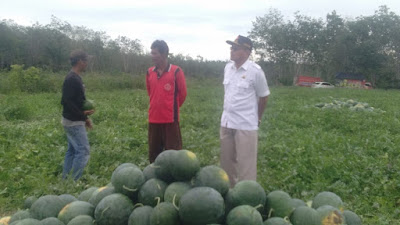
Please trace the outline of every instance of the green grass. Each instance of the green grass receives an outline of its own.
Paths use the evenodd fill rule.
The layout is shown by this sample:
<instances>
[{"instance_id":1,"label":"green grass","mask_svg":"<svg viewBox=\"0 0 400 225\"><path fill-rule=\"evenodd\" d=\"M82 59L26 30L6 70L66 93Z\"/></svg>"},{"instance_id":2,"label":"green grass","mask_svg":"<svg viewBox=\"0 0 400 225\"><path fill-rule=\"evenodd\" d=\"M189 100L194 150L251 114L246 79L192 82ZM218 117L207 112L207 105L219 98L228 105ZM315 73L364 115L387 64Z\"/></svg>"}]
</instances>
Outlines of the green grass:
<instances>
[{"instance_id":1,"label":"green grass","mask_svg":"<svg viewBox=\"0 0 400 225\"><path fill-rule=\"evenodd\" d=\"M400 162L399 158L400 134L400 108L396 102L400 95L399 91L335 89L330 90L289 87L271 88L271 93L259 133L258 181L268 192L279 189L288 192L291 196L309 201L320 191L332 191L339 195L345 203L347 208L362 216L364 224L400 224L400 211L398 207L400 203ZM0 216L10 215L22 206L24 199L31 195L58 194L70 193L76 196L85 189L92 186L100 187L108 184L113 170L121 163L132 162L143 168L148 164L147 153L147 116L148 98L145 89L98 90L90 89L90 83L86 83L88 87L87 97L94 100L96 104L96 112L92 117L95 127L89 134L91 149L91 158L83 177L79 182L62 182L60 176L66 145L63 128L60 123L61 118L60 93L56 93L0 95ZM188 98L181 110L181 127L184 148L191 150L196 153L202 165L219 164L219 122L222 111L223 97L223 88L220 80L194 80L188 79ZM318 103L328 103L338 99L352 99L366 103L385 112L377 112L351 111L345 108L337 109L321 109L313 106Z\"/></svg>"}]
</instances>

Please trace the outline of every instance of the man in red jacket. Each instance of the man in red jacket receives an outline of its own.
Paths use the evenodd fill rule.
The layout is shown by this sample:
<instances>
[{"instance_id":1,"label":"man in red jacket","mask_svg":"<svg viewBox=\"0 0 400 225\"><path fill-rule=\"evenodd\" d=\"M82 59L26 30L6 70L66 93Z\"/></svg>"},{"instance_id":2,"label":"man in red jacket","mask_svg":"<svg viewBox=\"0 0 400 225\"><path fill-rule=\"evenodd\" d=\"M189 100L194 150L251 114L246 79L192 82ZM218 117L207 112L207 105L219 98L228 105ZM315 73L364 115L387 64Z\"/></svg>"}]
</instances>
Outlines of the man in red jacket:
<instances>
[{"instance_id":1,"label":"man in red jacket","mask_svg":"<svg viewBox=\"0 0 400 225\"><path fill-rule=\"evenodd\" d=\"M184 102L187 94L185 77L181 68L175 65L169 64L168 61L169 48L165 41L161 40L155 40L151 46L151 54L152 60L155 66L149 68L146 75L146 84L148 93L150 100L150 104L148 113L149 117L148 142L149 144L149 158L151 164L155 159L163 150L173 149L178 150L182 149L182 142L179 124L179 109Z\"/></svg>"}]
</instances>

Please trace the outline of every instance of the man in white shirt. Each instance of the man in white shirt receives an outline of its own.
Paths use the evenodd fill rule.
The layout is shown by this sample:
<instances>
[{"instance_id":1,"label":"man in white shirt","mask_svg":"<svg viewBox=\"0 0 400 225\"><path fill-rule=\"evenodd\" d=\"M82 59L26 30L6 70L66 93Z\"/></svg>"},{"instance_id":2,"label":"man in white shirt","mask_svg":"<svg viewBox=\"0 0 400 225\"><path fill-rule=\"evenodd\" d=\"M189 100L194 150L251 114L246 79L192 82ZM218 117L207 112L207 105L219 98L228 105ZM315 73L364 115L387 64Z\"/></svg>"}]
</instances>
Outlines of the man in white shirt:
<instances>
[{"instance_id":1,"label":"man in white shirt","mask_svg":"<svg viewBox=\"0 0 400 225\"><path fill-rule=\"evenodd\" d=\"M253 46L252 41L248 38L240 35L233 41L227 41L231 46L230 57L232 61L225 66L224 73L224 106L221 119L220 138L221 147L220 158L221 167L226 171L229 177L232 187L238 182L242 180L256 180L257 174L257 154L258 128L261 123L263 113L267 103L268 96L270 92L265 75L261 67L249 59Z\"/></svg>"}]
</instances>

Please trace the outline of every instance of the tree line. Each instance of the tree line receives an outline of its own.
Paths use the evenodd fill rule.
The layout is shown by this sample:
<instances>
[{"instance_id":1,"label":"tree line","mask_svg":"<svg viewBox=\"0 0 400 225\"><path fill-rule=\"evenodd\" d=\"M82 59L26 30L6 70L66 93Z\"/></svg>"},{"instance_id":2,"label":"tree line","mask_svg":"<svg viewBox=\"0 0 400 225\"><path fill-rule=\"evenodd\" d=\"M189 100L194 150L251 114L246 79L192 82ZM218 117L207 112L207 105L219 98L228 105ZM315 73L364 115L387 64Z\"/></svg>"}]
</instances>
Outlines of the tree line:
<instances>
[{"instance_id":1,"label":"tree line","mask_svg":"<svg viewBox=\"0 0 400 225\"><path fill-rule=\"evenodd\" d=\"M10 70L12 65L18 64L28 68L33 66L42 69L53 72L58 72L68 70L70 66L68 62L69 53L75 49L83 49L93 56L89 62L88 69L91 72L114 74L126 73L138 75L146 73L147 68L152 64L149 54L144 52L144 48L139 39L131 39L124 36L120 36L114 39L110 38L105 32L92 30L83 26L74 26L53 16L50 23L46 25L36 23L31 26L22 26L17 24L11 20L4 20L0 21L0 69ZM189 56L184 56L180 54L176 55L170 54L170 60L184 68L186 73L193 76L214 76L217 72L221 73L221 66L226 62L218 61L208 61L199 56L195 59Z\"/></svg>"},{"instance_id":2,"label":"tree line","mask_svg":"<svg viewBox=\"0 0 400 225\"><path fill-rule=\"evenodd\" d=\"M312 18L296 12L293 20L285 20L280 12L271 8L268 13L261 17L257 17L250 32L250 36L255 42L256 52L261 61L268 65L270 78L277 84L289 85L293 83L293 78L300 75L308 75L320 77L327 81L334 82L336 73L341 72L351 74L362 74L377 87L384 88L400 88L400 66L400 17L393 12L386 6L380 6L372 16L360 16L354 19L345 19L334 11L328 14L325 20Z\"/></svg>"},{"instance_id":3,"label":"tree line","mask_svg":"<svg viewBox=\"0 0 400 225\"><path fill-rule=\"evenodd\" d=\"M292 85L295 78L301 75L314 76L320 77L324 80L334 82L336 73L341 72L352 74L363 74L375 87L386 88L400 88L400 64L399 60L400 48L400 17L385 6L380 6L374 14L369 16L359 16L354 19L344 18L333 11L327 14L325 19L319 18L313 18L296 12L293 20L287 20L277 9L270 9L264 16L256 17L249 34L254 43L255 50L253 57L264 69L267 75L268 81L271 85ZM0 69L7 71L15 64L22 65L26 68L33 67L56 73L69 69L68 57L71 50L79 48L94 56L90 62L88 69L91 72L111 74L123 74L143 75L151 64L150 57L139 40L122 36L112 39L104 31L95 31L83 26L75 26L52 15L50 24L44 25L36 23L31 26L21 26L10 20L0 20ZM209 61L200 56L193 58L189 56L170 54L170 61L182 67L187 76L210 77L219 77L223 75L224 61Z\"/></svg>"}]
</instances>

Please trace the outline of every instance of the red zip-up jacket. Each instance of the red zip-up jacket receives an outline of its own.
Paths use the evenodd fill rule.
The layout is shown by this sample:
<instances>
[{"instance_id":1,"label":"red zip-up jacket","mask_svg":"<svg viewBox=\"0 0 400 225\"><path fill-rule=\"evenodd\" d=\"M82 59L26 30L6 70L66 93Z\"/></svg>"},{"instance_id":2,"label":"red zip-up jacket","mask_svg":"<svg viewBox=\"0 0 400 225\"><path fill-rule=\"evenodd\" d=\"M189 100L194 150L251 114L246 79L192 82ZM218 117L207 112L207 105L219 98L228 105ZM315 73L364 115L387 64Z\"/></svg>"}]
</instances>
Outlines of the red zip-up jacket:
<instances>
[{"instance_id":1,"label":"red zip-up jacket","mask_svg":"<svg viewBox=\"0 0 400 225\"><path fill-rule=\"evenodd\" d=\"M161 74L157 73L156 67L150 67L147 72L146 77L146 83L148 94L150 98L150 104L148 113L149 117L149 123L172 123L175 121L179 121L179 107L181 107L185 100L187 94L186 83L185 79L184 74L181 68L175 65L170 64L165 71Z\"/></svg>"}]
</instances>

